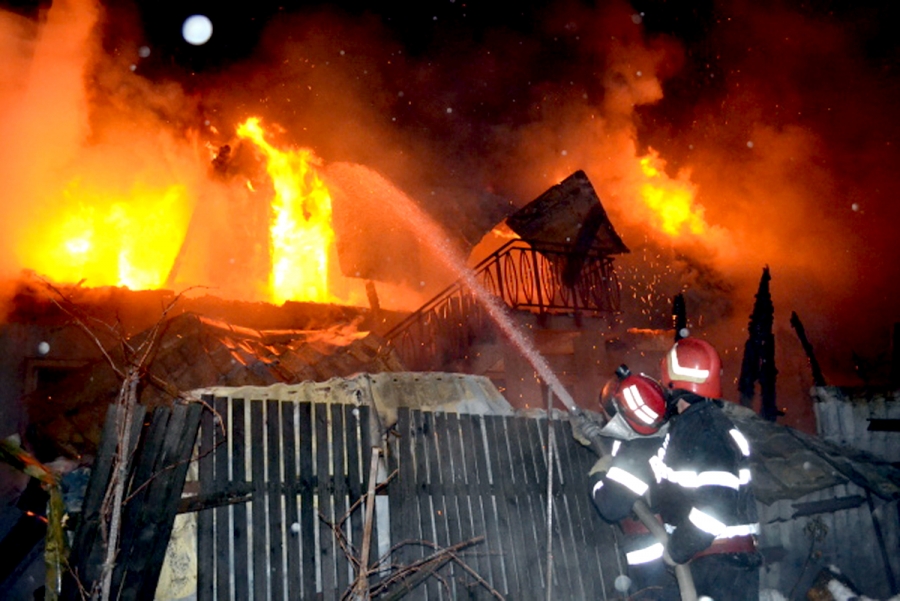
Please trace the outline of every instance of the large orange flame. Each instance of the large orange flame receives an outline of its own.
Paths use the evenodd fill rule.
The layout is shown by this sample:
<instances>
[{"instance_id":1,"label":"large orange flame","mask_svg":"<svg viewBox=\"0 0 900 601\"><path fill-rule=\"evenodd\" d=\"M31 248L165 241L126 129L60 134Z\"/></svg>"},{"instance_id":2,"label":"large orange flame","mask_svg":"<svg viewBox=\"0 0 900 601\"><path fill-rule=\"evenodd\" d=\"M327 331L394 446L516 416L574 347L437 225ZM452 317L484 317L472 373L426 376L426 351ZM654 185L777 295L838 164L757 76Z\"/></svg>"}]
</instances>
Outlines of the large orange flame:
<instances>
[{"instance_id":1,"label":"large orange flame","mask_svg":"<svg viewBox=\"0 0 900 601\"><path fill-rule=\"evenodd\" d=\"M75 179L61 194L62 206L50 214L41 215L23 237L18 249L22 264L55 281L68 283L82 281L91 286L113 285L139 289L159 288L164 284L182 241L190 216L190 207L184 187L175 184L159 190L137 185L128 194L99 191Z\"/></svg>"},{"instance_id":2,"label":"large orange flame","mask_svg":"<svg viewBox=\"0 0 900 601\"><path fill-rule=\"evenodd\" d=\"M237 128L238 137L251 140L267 157L267 171L272 180L275 192L272 204L272 221L270 231L270 244L272 269L269 282L272 301L278 304L288 300L316 302L334 302L329 290L329 256L333 242L331 196L313 167L317 160L313 153L308 149L279 150L267 142L259 118L250 118Z\"/></svg>"},{"instance_id":3,"label":"large orange flame","mask_svg":"<svg viewBox=\"0 0 900 601\"><path fill-rule=\"evenodd\" d=\"M700 235L706 233L709 227L705 219L703 207L695 204L695 187L689 180L686 174L681 174L675 179L670 178L663 170L663 162L655 152L651 150L650 154L640 159L640 165L644 180L639 189L641 199L654 213L657 227L663 232L672 237L676 237L685 233Z\"/></svg>"}]
</instances>

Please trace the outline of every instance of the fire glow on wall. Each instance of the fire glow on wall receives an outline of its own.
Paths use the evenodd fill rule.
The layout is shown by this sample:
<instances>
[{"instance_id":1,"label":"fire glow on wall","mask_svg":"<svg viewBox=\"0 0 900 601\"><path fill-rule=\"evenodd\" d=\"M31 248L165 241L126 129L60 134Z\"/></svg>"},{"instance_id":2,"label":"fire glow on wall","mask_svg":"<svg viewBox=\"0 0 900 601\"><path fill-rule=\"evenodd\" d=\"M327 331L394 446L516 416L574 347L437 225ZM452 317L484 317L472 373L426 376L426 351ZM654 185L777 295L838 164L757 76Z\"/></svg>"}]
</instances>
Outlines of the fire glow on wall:
<instances>
[{"instance_id":1,"label":"fire glow on wall","mask_svg":"<svg viewBox=\"0 0 900 601\"><path fill-rule=\"evenodd\" d=\"M122 286L137 290L161 288L165 285L188 231L193 205L184 186L176 184L160 187L137 184L127 191L107 189L75 179L61 192L59 202L32 225L33 234L26 237L19 253L27 267L56 282L71 283L83 281L89 286ZM268 250L271 267L267 288L269 301L280 304L288 300L314 302L337 302L329 293L328 264L334 241L331 219L331 200L329 192L315 171L316 158L309 149L280 150L268 142L259 119L249 118L237 128L238 138L250 140L265 157L266 170L272 181L274 193L270 201L270 220Z\"/></svg>"}]
</instances>

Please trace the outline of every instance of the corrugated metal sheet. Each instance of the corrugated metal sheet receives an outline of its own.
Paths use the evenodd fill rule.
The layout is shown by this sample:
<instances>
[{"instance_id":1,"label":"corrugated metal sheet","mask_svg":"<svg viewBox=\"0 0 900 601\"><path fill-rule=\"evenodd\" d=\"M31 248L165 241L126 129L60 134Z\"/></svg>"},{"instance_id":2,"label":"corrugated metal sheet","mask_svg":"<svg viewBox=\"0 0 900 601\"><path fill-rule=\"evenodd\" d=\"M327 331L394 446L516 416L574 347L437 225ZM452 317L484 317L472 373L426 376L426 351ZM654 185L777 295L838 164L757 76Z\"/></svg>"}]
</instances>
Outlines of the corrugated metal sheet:
<instances>
[{"instance_id":1,"label":"corrugated metal sheet","mask_svg":"<svg viewBox=\"0 0 900 601\"><path fill-rule=\"evenodd\" d=\"M900 522L897 501L886 502L874 496L868 497L866 491L852 483L823 489L795 500L781 500L770 505L758 504L761 528L760 542L767 555L778 560L767 563L761 571L761 588L775 589L786 595L795 590L799 593L805 592L820 569L833 564L853 582L861 592L875 599L885 599L899 591L890 589L900 580ZM859 506L794 517L803 504L818 502L832 502L844 498ZM876 531L875 520L881 530L883 546L879 541ZM778 549L783 549L784 555L778 559ZM813 534L818 534L820 540L813 541ZM870 511L870 499L875 512Z\"/></svg>"},{"instance_id":2,"label":"corrugated metal sheet","mask_svg":"<svg viewBox=\"0 0 900 601\"><path fill-rule=\"evenodd\" d=\"M900 390L889 393L877 393L862 391L855 392L835 387L813 388L814 408L817 419L817 428L819 436L828 441L866 451L889 461L896 462L900 461L900 432L869 431L869 419L900 419Z\"/></svg>"}]
</instances>

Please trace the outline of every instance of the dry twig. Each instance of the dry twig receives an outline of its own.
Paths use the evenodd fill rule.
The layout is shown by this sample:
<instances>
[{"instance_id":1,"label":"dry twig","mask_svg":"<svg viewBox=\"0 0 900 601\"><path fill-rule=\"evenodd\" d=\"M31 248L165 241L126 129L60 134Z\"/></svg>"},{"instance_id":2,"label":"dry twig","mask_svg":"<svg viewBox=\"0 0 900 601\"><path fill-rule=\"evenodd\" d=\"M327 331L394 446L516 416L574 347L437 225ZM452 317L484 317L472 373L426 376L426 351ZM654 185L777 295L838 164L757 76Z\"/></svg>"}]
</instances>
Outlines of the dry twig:
<instances>
[{"instance_id":1,"label":"dry twig","mask_svg":"<svg viewBox=\"0 0 900 601\"><path fill-rule=\"evenodd\" d=\"M163 308L159 318L143 339L135 348L125 336L120 322L115 326L89 315L81 309L59 289L45 279L45 284L60 300L51 295L50 300L62 311L71 317L73 321L93 342L112 370L122 381L116 403L121 409L121 420L117 425L117 445L111 477L101 507L102 518L100 525L101 535L106 547L105 555L100 577L93 585L91 591L86 591L76 574L75 579L84 597L90 596L92 600L108 601L112 593L112 578L116 562L121 525L122 507L139 491L134 491L126 498L125 494L131 457L127 456L132 444L131 438L135 407L138 403L138 387L141 381L145 380L169 394L173 399L185 402L197 402L198 400L187 397L167 382L149 373L148 366L160 337L167 316L181 299L184 293L177 294L170 303ZM102 342L92 327L88 324L98 327L117 340L122 349L123 365L119 365Z\"/></svg>"},{"instance_id":2,"label":"dry twig","mask_svg":"<svg viewBox=\"0 0 900 601\"><path fill-rule=\"evenodd\" d=\"M444 548L428 541L404 541L393 546L391 552L395 551L403 546L411 544L417 544L430 547L437 550L429 556L417 560L408 565L397 568L391 575L380 582L370 587L369 592L370 597L382 594L384 600L400 598L412 590L449 561L456 559L460 563L464 563L457 556L458 552L482 542L486 538L482 535ZM479 577L480 583L485 581Z\"/></svg>"}]
</instances>

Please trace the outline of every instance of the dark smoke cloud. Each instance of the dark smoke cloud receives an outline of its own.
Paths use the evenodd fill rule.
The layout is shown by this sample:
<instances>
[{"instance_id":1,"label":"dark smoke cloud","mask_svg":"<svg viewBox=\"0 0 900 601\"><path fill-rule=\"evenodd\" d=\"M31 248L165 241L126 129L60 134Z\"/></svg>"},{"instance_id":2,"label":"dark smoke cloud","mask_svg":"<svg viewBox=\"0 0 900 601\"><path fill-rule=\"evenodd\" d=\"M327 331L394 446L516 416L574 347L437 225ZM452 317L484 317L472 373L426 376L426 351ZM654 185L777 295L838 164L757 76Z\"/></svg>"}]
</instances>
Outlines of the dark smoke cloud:
<instances>
[{"instance_id":1,"label":"dark smoke cloud","mask_svg":"<svg viewBox=\"0 0 900 601\"><path fill-rule=\"evenodd\" d=\"M743 223L741 246L747 256L771 265L778 321L785 325L792 309L798 311L831 370L850 372L851 348L870 358L888 350L889 326L900 318L897 300L900 265L896 243L900 213L896 172L900 127L895 108L900 100L897 73L897 45L890 40L891 20L885 3L757 3L734 1L715 3L701 37L685 44L690 60L685 69L665 84L666 99L643 112L642 141L660 149L677 165L690 165L711 222L726 224Z\"/></svg>"},{"instance_id":2,"label":"dark smoke cloud","mask_svg":"<svg viewBox=\"0 0 900 601\"><path fill-rule=\"evenodd\" d=\"M529 7L532 29L495 22L475 31L456 26L410 51L397 32L371 14L362 17L320 13L284 20L262 37L267 62L248 61L242 81L296 137L316 147L327 158L354 160L381 170L436 214L447 200L428 205L435 187L449 188L456 214L444 220L452 232L471 242L513 206L523 204L576 169L585 169L627 242L639 252L625 261L640 264L646 246L650 255L673 256L664 266L674 274L654 291L660 298L688 289L699 321L729 349L740 347L762 267L772 268L776 320L786 348L791 347L790 310L800 313L828 371L841 382L851 373L850 349L872 356L884 351L891 322L900 319L896 305L898 274L896 181L897 83L891 49L871 44L880 10L837 6L833 12L790 3L712 2L684 15L659 3L608 3L594 9L566 1ZM645 210L635 196L635 161L653 147L668 164L668 175L691 183L710 229L702 239L666 240L647 230ZM732 292L723 305L722 283ZM222 91L231 70L214 87ZM242 106L260 106L249 98ZM225 93L223 107L234 100Z\"/></svg>"},{"instance_id":3,"label":"dark smoke cloud","mask_svg":"<svg viewBox=\"0 0 900 601\"><path fill-rule=\"evenodd\" d=\"M620 261L634 288L652 284L652 302L640 301L628 309L637 326L654 327L666 319L670 294L686 291L693 320L730 353L743 344L747 318L762 268L770 265L779 341L792 337L787 322L791 309L800 313L830 375L848 374L851 347L873 356L885 350L888 325L897 319L897 184L896 51L884 43L880 7L727 1L712 3L610 2L595 6L577 2L499 5L490 18L464 3L418 7L407 14L350 3L319 7L261 3L240 38L240 13L214 33L215 45L194 50L161 35L161 9L102 11L103 52L91 64L86 113L94 138L74 136L61 152L142 134L130 156L154 155L153 166L170 170L216 198L228 192L209 192L208 151L234 142L234 125L251 115L262 116L277 142L312 147L325 162L359 163L382 174L440 220L461 247L472 245L505 216L579 168L586 171L632 254ZM671 184L692 190L707 227L704 235L670 238L660 233L637 191L644 179L637 161L654 150ZM137 49L146 43L151 55L139 58ZM92 3L73 3L88 11Z\"/></svg>"}]
</instances>

